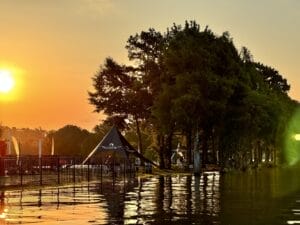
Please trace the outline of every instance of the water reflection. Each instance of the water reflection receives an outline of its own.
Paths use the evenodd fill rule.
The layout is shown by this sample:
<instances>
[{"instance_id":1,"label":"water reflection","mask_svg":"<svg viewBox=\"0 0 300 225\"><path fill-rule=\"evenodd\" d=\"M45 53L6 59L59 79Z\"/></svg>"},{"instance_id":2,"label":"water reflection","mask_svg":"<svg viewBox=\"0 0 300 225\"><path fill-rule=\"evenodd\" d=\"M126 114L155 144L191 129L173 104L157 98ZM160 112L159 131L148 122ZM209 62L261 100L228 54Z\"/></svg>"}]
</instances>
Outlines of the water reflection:
<instances>
[{"instance_id":1,"label":"water reflection","mask_svg":"<svg viewBox=\"0 0 300 225\"><path fill-rule=\"evenodd\" d=\"M163 224L166 222L174 224L181 224L187 222L191 222L194 224L206 223L204 224L218 223L218 217L220 209L219 175L216 173L207 173L200 177L184 176L165 176L144 178L128 179L125 186L123 182L116 182L113 188L111 183L102 184L96 183L88 183L80 185L63 186L58 188L52 187L40 189L14 190L2 191L0 195L0 224L28 224L32 223L45 224L60 224L64 222L76 221L76 224Z\"/></svg>"},{"instance_id":2,"label":"water reflection","mask_svg":"<svg viewBox=\"0 0 300 225\"><path fill-rule=\"evenodd\" d=\"M202 177L182 176L167 176L155 177L145 180L139 180L139 183L133 192L126 193L125 200L124 224L166 224L164 223L179 224L189 223L198 224L217 224L220 207L219 174L215 173L205 173Z\"/></svg>"},{"instance_id":3,"label":"water reflection","mask_svg":"<svg viewBox=\"0 0 300 225\"><path fill-rule=\"evenodd\" d=\"M28 190L8 191L4 192L4 203L0 207L4 209L0 218L0 224L30 224L34 223L39 224L56 224L69 223L76 220L76 224L91 224L92 221L98 221L98 224L106 224L107 218L107 214L105 210L106 206L105 202L97 195L89 195L88 186L85 185L81 186L68 187L68 186L57 188L48 188L37 190Z\"/></svg>"},{"instance_id":4,"label":"water reflection","mask_svg":"<svg viewBox=\"0 0 300 225\"><path fill-rule=\"evenodd\" d=\"M6 211L4 202L4 198L5 194L4 196L4 191L1 191L0 194L0 218L1 220L6 218Z\"/></svg>"},{"instance_id":5,"label":"water reflection","mask_svg":"<svg viewBox=\"0 0 300 225\"><path fill-rule=\"evenodd\" d=\"M47 187L40 189L10 190L1 190L0 195L0 224L42 224L46 225L55 224L87 224L91 225L110 224L169 224L197 224L208 225L213 224L236 225L245 224L249 225L268 224L299 224L300 218L300 183L297 172L287 171L269 170L265 172L240 173L221 175L217 172L205 173L198 177L190 176L155 176L144 178L138 177L134 179L118 180L113 184L109 182L101 184L97 182L57 187Z\"/></svg>"},{"instance_id":6,"label":"water reflection","mask_svg":"<svg viewBox=\"0 0 300 225\"><path fill-rule=\"evenodd\" d=\"M220 221L234 225L245 224L247 220L247 224L260 225L267 224L278 225L294 223L294 224L298 224L300 218L293 213L293 209L299 209L300 205L296 206L294 204L300 197L300 189L299 168L287 168L283 169L270 169L250 172L248 173L240 173L228 174L220 178L221 194L221 201Z\"/></svg>"}]
</instances>

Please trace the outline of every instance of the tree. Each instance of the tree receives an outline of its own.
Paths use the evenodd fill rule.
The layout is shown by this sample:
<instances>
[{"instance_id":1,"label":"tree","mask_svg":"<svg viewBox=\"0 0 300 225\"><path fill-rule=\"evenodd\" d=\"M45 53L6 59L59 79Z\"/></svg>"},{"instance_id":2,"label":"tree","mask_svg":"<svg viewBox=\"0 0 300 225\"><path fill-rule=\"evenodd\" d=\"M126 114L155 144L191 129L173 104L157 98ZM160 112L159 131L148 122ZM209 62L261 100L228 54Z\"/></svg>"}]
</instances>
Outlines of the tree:
<instances>
[{"instance_id":1,"label":"tree","mask_svg":"<svg viewBox=\"0 0 300 225\"><path fill-rule=\"evenodd\" d=\"M137 66L135 68L141 82L141 88L147 91L148 98L150 103L148 107L144 108L146 115L144 118L147 122L155 127L155 133L159 151L160 159L160 167L163 168L165 167L164 161L164 157L165 139L163 134L160 129L159 123L151 116L153 111L152 109L153 103L157 97L158 94L161 90L161 78L162 68L159 60L161 56L165 43L166 38L159 32L155 31L152 27L147 31L143 31L139 34L134 35L129 37L126 47L128 51L128 56L130 60L134 62ZM137 130L138 136L141 133ZM143 101L143 97L139 99Z\"/></svg>"},{"instance_id":2,"label":"tree","mask_svg":"<svg viewBox=\"0 0 300 225\"><path fill-rule=\"evenodd\" d=\"M110 117L109 121L118 121L118 124L124 126L124 121L127 120L133 121L136 125L136 129L139 137L141 141L139 126L139 121L142 120L148 116L148 109L152 103L147 89L142 86L141 82L136 74L136 70L132 67L117 64L113 59L107 58L104 65L100 70L93 78L94 92L89 92L89 99L91 104L95 106L95 111L98 112L102 111ZM139 146L142 149L140 140Z\"/></svg>"},{"instance_id":3,"label":"tree","mask_svg":"<svg viewBox=\"0 0 300 225\"><path fill-rule=\"evenodd\" d=\"M211 162L216 162L218 157L223 167L230 167L247 168L254 160L256 164L260 163L263 154L267 155L275 149L280 149L286 121L292 110L293 104L287 94L290 87L286 80L275 69L253 61L252 55L248 49L244 47L238 52L228 32L224 32L221 36L217 36L207 27L201 31L200 25L193 21L189 21L184 26L173 24L163 35L152 28L135 35L129 37L126 47L128 51L128 56L134 66L120 65L110 58L106 59L104 65L93 79L95 92L89 92L91 104L95 105L97 113L102 111L108 115L107 122L112 122L124 127L129 124L135 123L139 142L138 147L142 150L142 139L141 124L147 124L155 134L156 146L159 151L161 168L170 168L174 134L185 136L188 153L188 165L192 162L192 149L200 148L202 152L202 165ZM195 141L199 134L200 144Z\"/></svg>"},{"instance_id":4,"label":"tree","mask_svg":"<svg viewBox=\"0 0 300 225\"><path fill-rule=\"evenodd\" d=\"M219 127L226 108L228 100L233 92L233 86L234 82L240 75L240 59L237 52L230 39L225 35L217 37L206 27L204 31L200 31L200 27L196 22L192 21L190 23L186 23L184 28L174 25L168 35L168 47L164 52L162 59L164 71L162 79L165 86L170 87L162 90L161 95L167 95L163 92L170 90L174 93L170 106L172 113L171 117L176 121L176 129L180 130L187 135L188 145L188 163L191 163L191 158L192 144L196 134L201 130L202 152L203 166L207 163L208 142L214 130Z\"/></svg>"},{"instance_id":5,"label":"tree","mask_svg":"<svg viewBox=\"0 0 300 225\"><path fill-rule=\"evenodd\" d=\"M127 42L126 48L128 51L128 58L132 61L137 65L135 69L140 77L142 82L143 86L147 88L151 94L153 100L157 95L161 88L161 75L162 69L159 60L166 45L166 38L161 33L156 31L152 27L147 31L143 31L139 34L135 34L134 36L130 36Z\"/></svg>"},{"instance_id":6,"label":"tree","mask_svg":"<svg viewBox=\"0 0 300 225\"><path fill-rule=\"evenodd\" d=\"M58 155L67 155L72 156L76 155L81 156L86 154L86 152L92 150L90 149L84 149L84 145L83 144L85 140L89 137L90 133L86 130L85 130L73 125L67 125L52 134L55 141L55 150Z\"/></svg>"},{"instance_id":7,"label":"tree","mask_svg":"<svg viewBox=\"0 0 300 225\"><path fill-rule=\"evenodd\" d=\"M286 93L290 90L290 85L288 84L286 79L282 77L283 76L279 74L278 71L271 67L263 65L264 64L258 63L254 63L255 68L259 71L262 76L264 81L269 85L269 88L275 91Z\"/></svg>"}]
</instances>

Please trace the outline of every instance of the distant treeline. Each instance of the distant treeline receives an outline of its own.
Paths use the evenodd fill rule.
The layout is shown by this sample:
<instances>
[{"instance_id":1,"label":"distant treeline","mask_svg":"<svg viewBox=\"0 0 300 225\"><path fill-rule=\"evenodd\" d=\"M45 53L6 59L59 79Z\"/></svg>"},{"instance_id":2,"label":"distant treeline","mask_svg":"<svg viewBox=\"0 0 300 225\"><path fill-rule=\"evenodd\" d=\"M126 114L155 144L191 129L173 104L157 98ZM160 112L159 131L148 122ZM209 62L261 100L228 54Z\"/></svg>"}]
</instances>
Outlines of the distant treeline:
<instances>
[{"instance_id":1,"label":"distant treeline","mask_svg":"<svg viewBox=\"0 0 300 225\"><path fill-rule=\"evenodd\" d=\"M15 137L19 146L21 156L22 155L38 155L39 151L39 141L43 142L42 143L42 155L50 155L51 153L52 144L54 144L54 154L64 156L87 156L93 149L102 139L111 128L112 124L105 122L103 124L95 126L94 131L92 132L74 125L67 125L55 131L48 131L40 129L20 128L10 128L6 126L0 126L0 140L5 140L10 142L11 154L16 155L14 145L12 142L12 137ZM136 146L136 136L133 131L128 130L126 133L128 139L132 145ZM145 144L147 141L145 139Z\"/></svg>"}]
</instances>

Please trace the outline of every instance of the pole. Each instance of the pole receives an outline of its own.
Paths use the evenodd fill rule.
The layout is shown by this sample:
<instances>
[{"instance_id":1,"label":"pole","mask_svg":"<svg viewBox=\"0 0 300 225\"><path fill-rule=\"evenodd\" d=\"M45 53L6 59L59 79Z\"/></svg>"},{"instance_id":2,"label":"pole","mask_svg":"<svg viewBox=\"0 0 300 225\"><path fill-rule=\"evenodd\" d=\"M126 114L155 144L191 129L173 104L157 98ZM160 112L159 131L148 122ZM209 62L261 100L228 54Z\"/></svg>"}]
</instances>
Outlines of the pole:
<instances>
[{"instance_id":1,"label":"pole","mask_svg":"<svg viewBox=\"0 0 300 225\"><path fill-rule=\"evenodd\" d=\"M199 141L199 135L198 130L197 130L195 138L194 147L194 175L196 176L200 176L201 170L201 162L200 158Z\"/></svg>"},{"instance_id":2,"label":"pole","mask_svg":"<svg viewBox=\"0 0 300 225\"><path fill-rule=\"evenodd\" d=\"M90 162L88 159L87 164L88 162L87 167L87 179L89 183L90 180Z\"/></svg>"},{"instance_id":3,"label":"pole","mask_svg":"<svg viewBox=\"0 0 300 225\"><path fill-rule=\"evenodd\" d=\"M22 160L20 160L19 167L20 181L20 185L23 186L23 173L22 170L23 172L22 164Z\"/></svg>"},{"instance_id":4,"label":"pole","mask_svg":"<svg viewBox=\"0 0 300 225\"><path fill-rule=\"evenodd\" d=\"M39 165L40 179L40 186L42 186L42 157L39 157Z\"/></svg>"},{"instance_id":5,"label":"pole","mask_svg":"<svg viewBox=\"0 0 300 225\"><path fill-rule=\"evenodd\" d=\"M38 153L40 159L42 155L42 141L43 140L39 139L38 144Z\"/></svg>"},{"instance_id":6,"label":"pole","mask_svg":"<svg viewBox=\"0 0 300 225\"><path fill-rule=\"evenodd\" d=\"M101 184L100 188L101 190L100 190L102 194L102 177L103 166L102 153L100 156L100 184L101 182L100 186Z\"/></svg>"},{"instance_id":7,"label":"pole","mask_svg":"<svg viewBox=\"0 0 300 225\"><path fill-rule=\"evenodd\" d=\"M113 153L113 173L112 171L113 177L113 192L115 189L115 153Z\"/></svg>"},{"instance_id":8,"label":"pole","mask_svg":"<svg viewBox=\"0 0 300 225\"><path fill-rule=\"evenodd\" d=\"M42 186L42 141L43 140L39 139L38 144L38 151L39 161L40 177L40 186Z\"/></svg>"},{"instance_id":9,"label":"pole","mask_svg":"<svg viewBox=\"0 0 300 225\"><path fill-rule=\"evenodd\" d=\"M102 186L102 177L103 167L103 163L102 156L101 154L100 163L100 180Z\"/></svg>"},{"instance_id":10,"label":"pole","mask_svg":"<svg viewBox=\"0 0 300 225\"><path fill-rule=\"evenodd\" d=\"M73 158L73 183L77 182L76 181L75 174L75 158Z\"/></svg>"},{"instance_id":11,"label":"pole","mask_svg":"<svg viewBox=\"0 0 300 225\"><path fill-rule=\"evenodd\" d=\"M57 157L57 182L59 186L60 182L60 162L59 164L60 160L58 155Z\"/></svg>"},{"instance_id":12,"label":"pole","mask_svg":"<svg viewBox=\"0 0 300 225\"><path fill-rule=\"evenodd\" d=\"M124 186L125 188L126 178L126 158L124 158L124 172L123 170L124 174L123 173L124 176Z\"/></svg>"}]
</instances>

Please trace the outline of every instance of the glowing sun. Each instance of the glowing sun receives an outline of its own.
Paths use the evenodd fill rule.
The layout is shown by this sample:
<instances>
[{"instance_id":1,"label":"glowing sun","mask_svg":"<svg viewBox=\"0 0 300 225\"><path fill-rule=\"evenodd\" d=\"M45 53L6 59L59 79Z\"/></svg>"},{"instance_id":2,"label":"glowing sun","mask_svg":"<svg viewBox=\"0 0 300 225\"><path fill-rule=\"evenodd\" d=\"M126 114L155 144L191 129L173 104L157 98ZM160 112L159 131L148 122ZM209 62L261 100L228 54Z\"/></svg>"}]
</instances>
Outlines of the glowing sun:
<instances>
[{"instance_id":1,"label":"glowing sun","mask_svg":"<svg viewBox=\"0 0 300 225\"><path fill-rule=\"evenodd\" d=\"M15 83L11 72L7 70L0 70L0 92L2 93L6 93L10 91L14 86L14 82Z\"/></svg>"}]
</instances>

